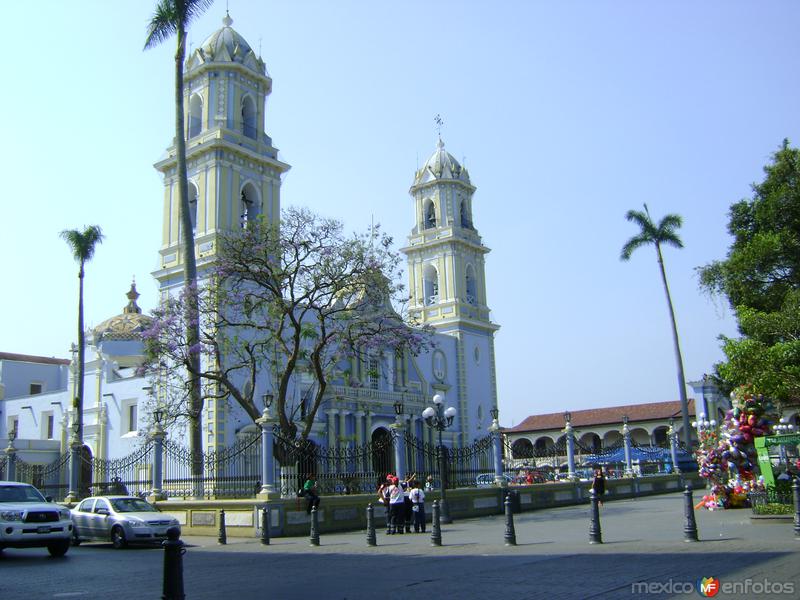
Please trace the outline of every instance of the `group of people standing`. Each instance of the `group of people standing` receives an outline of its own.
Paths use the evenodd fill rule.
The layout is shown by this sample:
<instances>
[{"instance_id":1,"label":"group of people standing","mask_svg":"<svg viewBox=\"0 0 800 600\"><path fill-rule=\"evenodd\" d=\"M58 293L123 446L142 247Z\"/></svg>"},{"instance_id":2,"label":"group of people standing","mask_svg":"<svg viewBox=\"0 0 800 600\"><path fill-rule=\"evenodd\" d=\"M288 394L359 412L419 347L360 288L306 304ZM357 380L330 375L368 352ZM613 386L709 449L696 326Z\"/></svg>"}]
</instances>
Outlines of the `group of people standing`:
<instances>
[{"instance_id":1,"label":"group of people standing","mask_svg":"<svg viewBox=\"0 0 800 600\"><path fill-rule=\"evenodd\" d=\"M395 475L390 473L379 487L377 493L379 502L383 504L386 510L387 535L411 533L412 523L415 533L422 533L426 532L425 507L425 494L414 473L401 482Z\"/></svg>"}]
</instances>

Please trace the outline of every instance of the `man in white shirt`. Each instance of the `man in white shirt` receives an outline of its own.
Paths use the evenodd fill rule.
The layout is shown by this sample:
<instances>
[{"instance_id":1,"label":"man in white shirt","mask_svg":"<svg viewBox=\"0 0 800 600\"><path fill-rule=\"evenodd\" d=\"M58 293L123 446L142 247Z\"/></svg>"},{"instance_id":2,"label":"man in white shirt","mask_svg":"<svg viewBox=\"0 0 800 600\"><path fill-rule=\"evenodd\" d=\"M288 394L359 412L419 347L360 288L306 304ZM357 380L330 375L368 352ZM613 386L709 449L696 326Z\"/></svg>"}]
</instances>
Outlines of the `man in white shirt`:
<instances>
[{"instance_id":1,"label":"man in white shirt","mask_svg":"<svg viewBox=\"0 0 800 600\"><path fill-rule=\"evenodd\" d=\"M413 481L411 484L412 487L409 493L409 498L412 504L414 530L415 534L420 532L425 533L426 527L424 503L425 493L419 486L419 482Z\"/></svg>"}]
</instances>

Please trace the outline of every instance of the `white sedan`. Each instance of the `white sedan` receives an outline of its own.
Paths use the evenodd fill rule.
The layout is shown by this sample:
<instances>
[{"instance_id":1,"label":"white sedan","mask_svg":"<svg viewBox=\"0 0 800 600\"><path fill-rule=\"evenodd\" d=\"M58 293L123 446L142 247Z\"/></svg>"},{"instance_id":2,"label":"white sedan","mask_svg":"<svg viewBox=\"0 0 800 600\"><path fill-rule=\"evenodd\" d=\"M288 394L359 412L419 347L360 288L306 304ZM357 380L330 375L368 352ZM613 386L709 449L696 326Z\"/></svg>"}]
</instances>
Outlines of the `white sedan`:
<instances>
[{"instance_id":1,"label":"white sedan","mask_svg":"<svg viewBox=\"0 0 800 600\"><path fill-rule=\"evenodd\" d=\"M73 531L73 543L77 546L80 542L90 540L111 541L116 549L124 548L129 544L145 544L159 542L167 538L167 530L174 527L180 528L177 520L159 512L157 508L140 498L128 496L99 496L86 498L72 511Z\"/></svg>"}]
</instances>

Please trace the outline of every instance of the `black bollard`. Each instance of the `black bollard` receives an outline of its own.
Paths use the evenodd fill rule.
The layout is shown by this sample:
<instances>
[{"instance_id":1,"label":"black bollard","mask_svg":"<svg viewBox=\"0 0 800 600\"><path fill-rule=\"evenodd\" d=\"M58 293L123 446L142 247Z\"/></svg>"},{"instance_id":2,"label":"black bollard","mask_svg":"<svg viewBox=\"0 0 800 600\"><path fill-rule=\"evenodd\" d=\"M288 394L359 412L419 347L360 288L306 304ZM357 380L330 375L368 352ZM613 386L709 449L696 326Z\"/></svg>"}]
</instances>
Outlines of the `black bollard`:
<instances>
[{"instance_id":1,"label":"black bollard","mask_svg":"<svg viewBox=\"0 0 800 600\"><path fill-rule=\"evenodd\" d=\"M507 495L504 503L505 511L505 521L506 525L504 539L506 546L513 546L517 545L513 517L510 495Z\"/></svg>"},{"instance_id":2,"label":"black bollard","mask_svg":"<svg viewBox=\"0 0 800 600\"><path fill-rule=\"evenodd\" d=\"M313 505L311 512L310 537L310 546L320 546L319 529L317 507Z\"/></svg>"},{"instance_id":3,"label":"black bollard","mask_svg":"<svg viewBox=\"0 0 800 600\"><path fill-rule=\"evenodd\" d=\"M185 552L184 544L180 539L180 530L176 527L172 527L167 530L167 539L161 543L164 549L163 591L162 600L185 600L183 581L183 572L182 557Z\"/></svg>"},{"instance_id":4,"label":"black bollard","mask_svg":"<svg viewBox=\"0 0 800 600\"><path fill-rule=\"evenodd\" d=\"M684 541L689 542L698 542L698 534L694 512L694 507L691 483L687 484L683 493L684 497L685 524L684 527Z\"/></svg>"},{"instance_id":5,"label":"black bollard","mask_svg":"<svg viewBox=\"0 0 800 600\"><path fill-rule=\"evenodd\" d=\"M792 485L795 514L794 517L794 534L796 539L800 541L800 477L796 477Z\"/></svg>"},{"instance_id":6,"label":"black bollard","mask_svg":"<svg viewBox=\"0 0 800 600\"><path fill-rule=\"evenodd\" d=\"M221 509L220 514L220 518L218 540L219 545L225 545L227 542L226 530L225 515L225 511Z\"/></svg>"},{"instance_id":7,"label":"black bollard","mask_svg":"<svg viewBox=\"0 0 800 600\"><path fill-rule=\"evenodd\" d=\"M596 494L595 490L590 490L590 519L589 538L590 544L602 544L602 533L599 512L599 500Z\"/></svg>"},{"instance_id":8,"label":"black bollard","mask_svg":"<svg viewBox=\"0 0 800 600\"><path fill-rule=\"evenodd\" d=\"M262 511L261 520L261 545L270 545L270 534L269 509L265 506Z\"/></svg>"},{"instance_id":9,"label":"black bollard","mask_svg":"<svg viewBox=\"0 0 800 600\"><path fill-rule=\"evenodd\" d=\"M371 503L369 503L366 509L367 529L367 546L376 546L377 544L375 527L374 522L374 509Z\"/></svg>"},{"instance_id":10,"label":"black bollard","mask_svg":"<svg viewBox=\"0 0 800 600\"><path fill-rule=\"evenodd\" d=\"M438 500L434 500L432 508L432 523L431 546L441 546L442 542L440 520L440 509Z\"/></svg>"}]
</instances>

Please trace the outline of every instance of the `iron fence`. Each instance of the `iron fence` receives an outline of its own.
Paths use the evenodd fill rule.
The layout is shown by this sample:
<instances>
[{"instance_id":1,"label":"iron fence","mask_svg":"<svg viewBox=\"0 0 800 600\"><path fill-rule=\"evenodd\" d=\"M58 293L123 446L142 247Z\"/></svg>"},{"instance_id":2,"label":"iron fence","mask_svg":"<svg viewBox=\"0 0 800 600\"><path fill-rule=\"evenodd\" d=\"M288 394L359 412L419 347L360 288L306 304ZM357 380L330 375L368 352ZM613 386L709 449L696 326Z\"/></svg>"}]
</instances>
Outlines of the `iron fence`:
<instances>
[{"instance_id":1,"label":"iron fence","mask_svg":"<svg viewBox=\"0 0 800 600\"><path fill-rule=\"evenodd\" d=\"M67 495L69 491L69 452L65 452L50 463L46 464L29 463L19 459L15 460L16 481L32 484L46 496L49 496L58 501L63 500Z\"/></svg>"}]
</instances>

